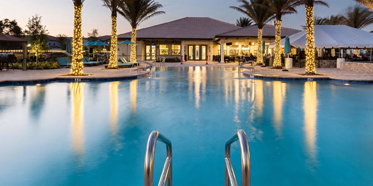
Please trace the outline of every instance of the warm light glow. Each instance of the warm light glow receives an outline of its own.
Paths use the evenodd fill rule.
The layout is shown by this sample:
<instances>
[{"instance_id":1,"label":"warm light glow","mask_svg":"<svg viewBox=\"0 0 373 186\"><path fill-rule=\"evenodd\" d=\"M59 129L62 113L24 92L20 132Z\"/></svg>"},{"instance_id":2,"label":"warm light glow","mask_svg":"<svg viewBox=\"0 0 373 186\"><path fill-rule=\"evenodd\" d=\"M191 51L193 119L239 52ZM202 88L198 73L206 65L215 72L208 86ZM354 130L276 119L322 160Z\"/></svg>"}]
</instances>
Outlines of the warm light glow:
<instances>
[{"instance_id":1,"label":"warm light glow","mask_svg":"<svg viewBox=\"0 0 373 186\"><path fill-rule=\"evenodd\" d=\"M331 50L331 56L334 57L336 56L336 53L334 48L332 49Z\"/></svg>"},{"instance_id":2,"label":"warm light glow","mask_svg":"<svg viewBox=\"0 0 373 186\"><path fill-rule=\"evenodd\" d=\"M274 125L276 132L276 133L278 136L282 136L282 112L283 100L285 99L286 85L285 83L283 88L282 83L283 82L278 81L274 81L276 82L273 82L273 97L274 115Z\"/></svg>"},{"instance_id":3,"label":"warm light glow","mask_svg":"<svg viewBox=\"0 0 373 186\"><path fill-rule=\"evenodd\" d=\"M196 109L199 109L200 105L200 95L201 79L201 75L200 66L196 66L195 68L194 75L194 87L195 101L195 105Z\"/></svg>"},{"instance_id":4,"label":"warm light glow","mask_svg":"<svg viewBox=\"0 0 373 186\"><path fill-rule=\"evenodd\" d=\"M275 67L280 67L282 66L281 59L281 20L276 20L276 26L275 43L275 57L273 65Z\"/></svg>"},{"instance_id":5,"label":"warm light glow","mask_svg":"<svg viewBox=\"0 0 373 186\"><path fill-rule=\"evenodd\" d=\"M355 49L354 52L355 55L358 56L359 56L359 50L357 49Z\"/></svg>"},{"instance_id":6,"label":"warm light glow","mask_svg":"<svg viewBox=\"0 0 373 186\"><path fill-rule=\"evenodd\" d=\"M314 33L314 21L313 19L314 13L313 14L314 8L315 7L306 5L306 27L307 33L306 42L307 40L305 52L306 54L306 66L305 70L306 74L311 75L316 74L315 56L315 52Z\"/></svg>"},{"instance_id":7,"label":"warm light glow","mask_svg":"<svg viewBox=\"0 0 373 186\"><path fill-rule=\"evenodd\" d=\"M118 129L118 125L117 127L118 121L118 87L120 83L118 82L111 82L110 85L111 106L111 111L110 124L110 128L112 136L116 136Z\"/></svg>"},{"instance_id":8,"label":"warm light glow","mask_svg":"<svg viewBox=\"0 0 373 186\"><path fill-rule=\"evenodd\" d=\"M71 74L77 76L83 75L83 60L82 62L83 56L83 46L82 27L82 4L78 6L74 6L74 16L75 14L74 21L74 32L72 45L73 49L72 61L71 68Z\"/></svg>"},{"instance_id":9,"label":"warm light glow","mask_svg":"<svg viewBox=\"0 0 373 186\"><path fill-rule=\"evenodd\" d=\"M317 108L318 104L317 95L317 85L315 81L313 82L306 82L304 86L304 98L303 102L304 116L304 120L305 124L304 128L305 134L305 142L306 144L308 157L311 163L313 164L317 163L317 147L316 143L317 133Z\"/></svg>"},{"instance_id":10,"label":"warm light glow","mask_svg":"<svg viewBox=\"0 0 373 186\"><path fill-rule=\"evenodd\" d=\"M258 45L257 60L257 65L263 65L263 61L262 46L262 35L263 29L258 29Z\"/></svg>"},{"instance_id":11,"label":"warm light glow","mask_svg":"<svg viewBox=\"0 0 373 186\"><path fill-rule=\"evenodd\" d=\"M137 62L137 60L136 55L137 57L136 51L137 53L136 49L136 45L131 45L131 51L130 58L130 62ZM136 28L132 28L132 31L131 42L136 43L137 41L136 42L137 38L137 32Z\"/></svg>"},{"instance_id":12,"label":"warm light glow","mask_svg":"<svg viewBox=\"0 0 373 186\"><path fill-rule=\"evenodd\" d=\"M112 33L111 38L110 53L110 57L108 67L109 68L113 69L118 68L117 49L117 18L116 16L112 16Z\"/></svg>"},{"instance_id":13,"label":"warm light glow","mask_svg":"<svg viewBox=\"0 0 373 186\"><path fill-rule=\"evenodd\" d=\"M84 133L83 116L84 112L83 103L83 83L71 83L70 87L71 95L71 107L72 105L71 114L72 136L73 144L73 148L76 155L80 155L84 154Z\"/></svg>"},{"instance_id":14,"label":"warm light glow","mask_svg":"<svg viewBox=\"0 0 373 186\"><path fill-rule=\"evenodd\" d=\"M137 96L137 90L138 80L134 80L130 82L130 95L131 105L131 109L133 113L136 113Z\"/></svg>"},{"instance_id":15,"label":"warm light glow","mask_svg":"<svg viewBox=\"0 0 373 186\"><path fill-rule=\"evenodd\" d=\"M256 106L258 111L258 115L260 116L263 115L263 81L261 80L255 80L255 96Z\"/></svg>"}]
</instances>

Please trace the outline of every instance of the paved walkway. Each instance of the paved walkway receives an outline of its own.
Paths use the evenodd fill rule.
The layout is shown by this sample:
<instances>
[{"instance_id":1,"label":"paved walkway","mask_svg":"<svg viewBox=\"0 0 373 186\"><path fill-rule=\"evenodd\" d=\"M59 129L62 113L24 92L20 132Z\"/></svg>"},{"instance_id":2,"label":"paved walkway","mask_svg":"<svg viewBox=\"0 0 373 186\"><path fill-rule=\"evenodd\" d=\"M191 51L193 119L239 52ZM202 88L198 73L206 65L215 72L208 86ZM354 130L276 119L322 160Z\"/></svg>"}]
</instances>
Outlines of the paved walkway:
<instances>
[{"instance_id":1,"label":"paved walkway","mask_svg":"<svg viewBox=\"0 0 373 186\"><path fill-rule=\"evenodd\" d=\"M36 70L29 70L25 71L19 70L11 70L5 71L7 70L0 71L0 82L13 81L29 81L44 80L48 80L57 78L66 79L73 79L78 78L74 76L64 76L70 73L70 68L62 68L60 69ZM142 71L138 73L136 68L108 69L107 70L103 64L99 66L91 67L84 67L84 74L91 74L90 76L78 77L82 79L107 78L113 78L134 77L141 76L150 72L146 71Z\"/></svg>"},{"instance_id":2,"label":"paved walkway","mask_svg":"<svg viewBox=\"0 0 373 186\"><path fill-rule=\"evenodd\" d=\"M299 78L314 78L312 79L321 78L329 78L333 80L357 81L373 81L373 74L368 74L352 72L344 71L334 68L319 68L317 69L317 73L322 75L314 76L309 76L299 75L305 72L305 68L293 68L291 69L287 72L277 69L272 69L269 67L255 67L255 71L253 73L250 69L250 71L243 72L248 75L252 75L258 77L280 78L292 79Z\"/></svg>"}]
</instances>

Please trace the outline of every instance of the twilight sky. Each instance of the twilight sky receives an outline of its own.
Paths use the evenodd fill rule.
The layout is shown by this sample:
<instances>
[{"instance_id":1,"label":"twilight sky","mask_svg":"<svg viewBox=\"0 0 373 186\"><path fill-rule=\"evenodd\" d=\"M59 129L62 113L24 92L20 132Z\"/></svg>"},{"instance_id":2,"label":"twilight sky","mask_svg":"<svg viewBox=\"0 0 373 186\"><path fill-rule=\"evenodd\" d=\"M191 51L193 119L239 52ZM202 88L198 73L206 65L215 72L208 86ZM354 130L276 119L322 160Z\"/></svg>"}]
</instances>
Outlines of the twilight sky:
<instances>
[{"instance_id":1,"label":"twilight sky","mask_svg":"<svg viewBox=\"0 0 373 186\"><path fill-rule=\"evenodd\" d=\"M47 29L51 35L64 34L71 36L73 31L73 5L72 0L0 0L0 7L2 7L0 13L0 20L7 18L17 20L19 25L24 28L29 18L33 15L37 14L42 16L42 24L46 25ZM155 0L161 3L166 14L154 17L142 23L139 28L142 28L186 17L209 17L231 23L235 23L236 19L244 15L234 10L229 8L229 6L239 6L237 0ZM86 0L83 6L83 35L86 36L92 29L97 28L100 35L110 35L111 29L111 21L109 9L103 6L102 0ZM315 6L315 15L324 17L333 14L337 14L342 12L350 5L356 4L353 0L324 0L330 4L330 8L319 6ZM285 16L283 19L283 26L292 28L301 29L301 25L305 25L305 12L304 7L298 7L298 14ZM130 25L122 16L118 15L118 33L123 33L131 31ZM368 31L373 30L373 25L363 29Z\"/></svg>"}]
</instances>

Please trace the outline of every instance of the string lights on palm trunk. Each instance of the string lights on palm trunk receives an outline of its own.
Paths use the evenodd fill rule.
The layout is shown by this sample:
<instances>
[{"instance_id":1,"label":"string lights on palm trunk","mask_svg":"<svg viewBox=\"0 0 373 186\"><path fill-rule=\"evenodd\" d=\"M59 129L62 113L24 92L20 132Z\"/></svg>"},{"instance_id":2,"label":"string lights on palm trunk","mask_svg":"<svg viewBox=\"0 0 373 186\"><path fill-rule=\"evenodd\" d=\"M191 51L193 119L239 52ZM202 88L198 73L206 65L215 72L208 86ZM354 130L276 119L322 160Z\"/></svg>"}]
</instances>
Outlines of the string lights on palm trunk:
<instances>
[{"instance_id":1,"label":"string lights on palm trunk","mask_svg":"<svg viewBox=\"0 0 373 186\"><path fill-rule=\"evenodd\" d=\"M71 69L71 74L77 76L83 75L83 60L82 62L83 56L83 48L82 29L82 8L83 4L76 6L75 4L74 9L75 13L74 22L74 29L73 44L72 42L73 47L73 51Z\"/></svg>"}]
</instances>

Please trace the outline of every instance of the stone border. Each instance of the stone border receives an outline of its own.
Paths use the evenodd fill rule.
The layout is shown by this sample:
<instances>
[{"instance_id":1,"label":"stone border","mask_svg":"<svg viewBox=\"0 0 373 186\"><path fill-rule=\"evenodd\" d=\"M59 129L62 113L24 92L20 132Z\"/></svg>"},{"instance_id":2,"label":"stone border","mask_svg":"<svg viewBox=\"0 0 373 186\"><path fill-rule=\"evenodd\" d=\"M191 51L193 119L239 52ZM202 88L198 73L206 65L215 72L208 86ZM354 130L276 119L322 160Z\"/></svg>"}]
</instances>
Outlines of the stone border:
<instances>
[{"instance_id":1,"label":"stone border","mask_svg":"<svg viewBox=\"0 0 373 186\"><path fill-rule=\"evenodd\" d=\"M7 86L26 85L33 85L41 83L63 82L101 82L116 81L129 80L138 79L150 76L151 72L147 72L142 74L130 76L114 77L89 77L85 76L79 77L60 77L44 79L33 80L15 81L4 81L0 82L0 86Z\"/></svg>"},{"instance_id":2,"label":"stone border","mask_svg":"<svg viewBox=\"0 0 373 186\"><path fill-rule=\"evenodd\" d=\"M265 80L280 81L325 81L338 82L347 83L366 84L373 84L373 80L347 80L334 78L328 77L322 77L318 76L314 77L287 77L281 76L275 77L271 75L265 76L267 75L262 75L250 74L243 72L242 72L244 76L248 77L248 78Z\"/></svg>"}]
</instances>

